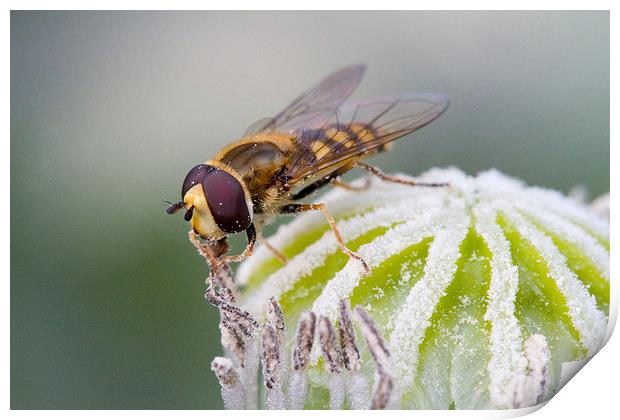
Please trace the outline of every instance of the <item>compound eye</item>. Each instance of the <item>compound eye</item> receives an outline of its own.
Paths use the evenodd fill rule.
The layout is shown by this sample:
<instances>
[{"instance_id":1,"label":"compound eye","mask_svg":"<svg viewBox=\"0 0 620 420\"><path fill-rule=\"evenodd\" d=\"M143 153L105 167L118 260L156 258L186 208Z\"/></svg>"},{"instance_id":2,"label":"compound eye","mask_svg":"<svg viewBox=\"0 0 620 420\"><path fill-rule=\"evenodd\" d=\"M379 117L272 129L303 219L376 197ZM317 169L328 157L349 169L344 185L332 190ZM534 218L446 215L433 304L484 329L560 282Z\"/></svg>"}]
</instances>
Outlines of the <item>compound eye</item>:
<instances>
[{"instance_id":1,"label":"compound eye","mask_svg":"<svg viewBox=\"0 0 620 420\"><path fill-rule=\"evenodd\" d=\"M192 168L188 173L185 178L183 182L182 187L181 197L184 197L187 192L195 185L202 183L207 173L210 166L203 164L199 164Z\"/></svg>"},{"instance_id":2,"label":"compound eye","mask_svg":"<svg viewBox=\"0 0 620 420\"><path fill-rule=\"evenodd\" d=\"M236 233L247 229L251 222L251 217L246 200L245 194L242 186L238 180L227 172L217 169L207 173L202 183L207 203L216 224L224 233Z\"/></svg>"}]
</instances>

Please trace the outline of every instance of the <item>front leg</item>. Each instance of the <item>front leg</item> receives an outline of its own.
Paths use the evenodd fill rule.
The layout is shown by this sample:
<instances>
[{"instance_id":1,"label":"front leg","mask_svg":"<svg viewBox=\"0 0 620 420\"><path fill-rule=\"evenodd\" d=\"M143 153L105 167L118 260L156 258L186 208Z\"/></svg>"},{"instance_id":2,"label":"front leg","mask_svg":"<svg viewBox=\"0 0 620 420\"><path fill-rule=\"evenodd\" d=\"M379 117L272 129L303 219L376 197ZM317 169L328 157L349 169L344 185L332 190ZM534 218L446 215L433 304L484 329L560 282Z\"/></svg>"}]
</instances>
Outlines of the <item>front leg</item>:
<instances>
[{"instance_id":1,"label":"front leg","mask_svg":"<svg viewBox=\"0 0 620 420\"><path fill-rule=\"evenodd\" d=\"M327 209L324 203L319 203L317 204L292 204L286 205L281 208L281 213L288 214L308 211L319 210L323 213L330 227L334 234L338 244L342 252L361 263L365 277L369 275L371 271L367 263L356 253L352 251L347 247L337 226L334 219Z\"/></svg>"},{"instance_id":2,"label":"front leg","mask_svg":"<svg viewBox=\"0 0 620 420\"><path fill-rule=\"evenodd\" d=\"M252 222L246 230L247 237L248 239L248 243L245 249L241 254L233 256L227 256L223 257L223 261L227 263L234 262L238 262L242 261L251 255L252 255L256 241L257 235L256 228Z\"/></svg>"},{"instance_id":3,"label":"front leg","mask_svg":"<svg viewBox=\"0 0 620 420\"><path fill-rule=\"evenodd\" d=\"M228 251L229 247L226 237L215 241L201 241L193 229L188 232L189 240L193 244L197 251L206 261L211 268L219 266L220 257Z\"/></svg>"},{"instance_id":4,"label":"front leg","mask_svg":"<svg viewBox=\"0 0 620 420\"><path fill-rule=\"evenodd\" d=\"M226 237L215 241L201 241L193 230L190 230L188 234L190 242L194 245L199 254L206 260L212 271L217 271L222 267L226 268L229 262L238 262L243 260L252 254L256 242L257 236L256 230L253 223L246 230L248 239L248 243L242 254L234 256L223 256L229 249L228 241Z\"/></svg>"}]
</instances>

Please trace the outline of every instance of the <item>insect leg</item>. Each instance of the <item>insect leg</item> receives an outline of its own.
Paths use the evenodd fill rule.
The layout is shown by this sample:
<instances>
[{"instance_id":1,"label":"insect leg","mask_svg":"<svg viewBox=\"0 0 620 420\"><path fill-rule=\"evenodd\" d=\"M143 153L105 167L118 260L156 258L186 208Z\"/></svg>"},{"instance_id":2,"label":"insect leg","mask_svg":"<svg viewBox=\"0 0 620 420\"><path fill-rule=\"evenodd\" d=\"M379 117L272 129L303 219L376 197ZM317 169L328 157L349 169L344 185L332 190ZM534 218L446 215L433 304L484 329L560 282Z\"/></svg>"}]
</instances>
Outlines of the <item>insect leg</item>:
<instances>
[{"instance_id":1,"label":"insect leg","mask_svg":"<svg viewBox=\"0 0 620 420\"><path fill-rule=\"evenodd\" d=\"M218 264L218 258L228 251L228 244L225 238L211 243L206 243L199 240L198 236L193 229L188 232L189 239L196 249L199 254L206 260L210 267L216 267Z\"/></svg>"},{"instance_id":2,"label":"insect leg","mask_svg":"<svg viewBox=\"0 0 620 420\"><path fill-rule=\"evenodd\" d=\"M224 261L228 263L233 262L238 262L242 261L251 255L252 255L257 236L256 230L254 224L250 224L246 231L247 236L248 240L248 243L245 249L241 254L234 256L225 256Z\"/></svg>"},{"instance_id":3,"label":"insect leg","mask_svg":"<svg viewBox=\"0 0 620 420\"><path fill-rule=\"evenodd\" d=\"M331 182L334 178L327 176L304 188L295 195L291 197L291 200L299 200L304 198L311 194L317 190Z\"/></svg>"},{"instance_id":4,"label":"insect leg","mask_svg":"<svg viewBox=\"0 0 620 420\"><path fill-rule=\"evenodd\" d=\"M273 253L276 258L286 265L288 262L288 258L283 254L275 247L268 242L266 238L260 233L258 234L257 235L257 240L264 245L269 251Z\"/></svg>"},{"instance_id":5,"label":"insect leg","mask_svg":"<svg viewBox=\"0 0 620 420\"><path fill-rule=\"evenodd\" d=\"M309 185L290 198L294 201L300 200L306 197L314 192L319 189L333 181L341 175L345 173L352 168L350 166L345 166L328 175L324 176L314 183Z\"/></svg>"},{"instance_id":6,"label":"insect leg","mask_svg":"<svg viewBox=\"0 0 620 420\"><path fill-rule=\"evenodd\" d=\"M430 183L414 181L395 176L385 174L382 170L375 166L364 163L358 161L354 163L355 167L365 170L371 174L376 176L382 180L388 182L397 183L411 186L434 187L445 187L450 185L447 183Z\"/></svg>"},{"instance_id":7,"label":"insect leg","mask_svg":"<svg viewBox=\"0 0 620 420\"><path fill-rule=\"evenodd\" d=\"M349 256L349 257L359 261L361 264L364 272L364 276L368 276L371 271L368 265L359 255L352 251L347 247L337 226L334 219L327 209L324 203L320 203L316 204L290 204L283 207L280 212L286 214L302 212L306 211L319 210L323 213L330 226L336 238L338 244L342 252Z\"/></svg>"},{"instance_id":8,"label":"insect leg","mask_svg":"<svg viewBox=\"0 0 620 420\"><path fill-rule=\"evenodd\" d=\"M371 182L370 178L366 178L364 185L360 186L355 186L348 183L342 181L341 182L339 178L337 178L332 181L332 184L336 186L347 190L354 191L365 191L369 189L371 184Z\"/></svg>"}]
</instances>

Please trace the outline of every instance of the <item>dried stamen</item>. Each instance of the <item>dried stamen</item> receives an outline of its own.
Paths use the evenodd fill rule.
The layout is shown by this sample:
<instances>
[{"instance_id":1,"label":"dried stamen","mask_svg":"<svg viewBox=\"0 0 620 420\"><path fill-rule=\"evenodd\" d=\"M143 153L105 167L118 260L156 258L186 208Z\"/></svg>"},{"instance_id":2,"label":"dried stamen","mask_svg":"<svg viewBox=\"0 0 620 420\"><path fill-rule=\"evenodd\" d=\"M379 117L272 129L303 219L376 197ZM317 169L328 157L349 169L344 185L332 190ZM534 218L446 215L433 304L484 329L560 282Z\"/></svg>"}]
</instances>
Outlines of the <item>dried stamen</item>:
<instances>
[{"instance_id":1,"label":"dried stamen","mask_svg":"<svg viewBox=\"0 0 620 420\"><path fill-rule=\"evenodd\" d=\"M235 295L231 289L223 285L218 285L218 289L217 294L220 297L225 301L229 303L234 304L236 301Z\"/></svg>"},{"instance_id":2,"label":"dried stamen","mask_svg":"<svg viewBox=\"0 0 620 420\"><path fill-rule=\"evenodd\" d=\"M315 313L307 311L303 313L300 318L298 323L295 346L293 354L293 369L288 382L288 408L296 410L304 409L308 386L305 370L308 366L310 354L313 345L316 319Z\"/></svg>"},{"instance_id":3,"label":"dried stamen","mask_svg":"<svg viewBox=\"0 0 620 420\"><path fill-rule=\"evenodd\" d=\"M254 338L254 328L248 329L246 324L238 322L230 318L227 313L220 310L221 320L228 322L230 324L242 334L247 339Z\"/></svg>"},{"instance_id":4,"label":"dried stamen","mask_svg":"<svg viewBox=\"0 0 620 420\"><path fill-rule=\"evenodd\" d=\"M340 342L341 353L344 365L351 373L345 377L345 387L348 401L351 409L367 409L370 390L366 378L359 372L361 361L351 318L350 308L348 300L342 299L339 303L339 310L338 327Z\"/></svg>"},{"instance_id":5,"label":"dried stamen","mask_svg":"<svg viewBox=\"0 0 620 420\"><path fill-rule=\"evenodd\" d=\"M369 349L377 367L378 379L371 404L371 409L386 409L390 403L394 393L394 381L392 375L392 362L390 353L381 334L370 316L365 309L358 305L355 309L354 313L354 317L367 343Z\"/></svg>"},{"instance_id":6,"label":"dried stamen","mask_svg":"<svg viewBox=\"0 0 620 420\"><path fill-rule=\"evenodd\" d=\"M319 339L324 359L326 363L326 368L331 372L337 373L341 372L343 365L342 358L338 346L337 338L334 327L327 317L321 316L319 319L318 327Z\"/></svg>"},{"instance_id":7,"label":"dried stamen","mask_svg":"<svg viewBox=\"0 0 620 420\"><path fill-rule=\"evenodd\" d=\"M284 342L284 330L285 326L284 317L282 310L277 300L273 296L270 299L267 316L267 320L269 324L273 327L276 332L278 340L279 345L282 346Z\"/></svg>"},{"instance_id":8,"label":"dried stamen","mask_svg":"<svg viewBox=\"0 0 620 420\"><path fill-rule=\"evenodd\" d=\"M211 296L204 295L213 305L218 306L216 302L223 301L234 305L236 301L235 293L227 283L231 283L225 279L230 274L226 271L230 269L227 264L226 267L222 267L221 269L216 271L212 270L207 280L207 285L210 287L206 290ZM229 284L234 287L234 283Z\"/></svg>"},{"instance_id":9,"label":"dried stamen","mask_svg":"<svg viewBox=\"0 0 620 420\"><path fill-rule=\"evenodd\" d=\"M263 375L265 379L265 385L269 390L280 386L279 376L280 354L280 350L276 330L270 325L266 325L263 330L262 339L262 352L261 352L263 368Z\"/></svg>"},{"instance_id":10,"label":"dried stamen","mask_svg":"<svg viewBox=\"0 0 620 420\"><path fill-rule=\"evenodd\" d=\"M386 375L382 375L379 379L376 389L371 402L370 408L374 410L383 409L387 408L391 394L392 394L394 386L392 378Z\"/></svg>"},{"instance_id":11,"label":"dried stamen","mask_svg":"<svg viewBox=\"0 0 620 420\"><path fill-rule=\"evenodd\" d=\"M208 288L205 294L205 298L212 304L217 307L222 311L225 312L229 319L234 322L244 324L248 330L254 332L260 325L252 315L247 311L242 309L228 301L225 296L220 291L216 290L212 283Z\"/></svg>"},{"instance_id":12,"label":"dried stamen","mask_svg":"<svg viewBox=\"0 0 620 420\"><path fill-rule=\"evenodd\" d=\"M234 296L231 290L225 285L217 282L220 277L212 274L209 278L210 283L205 294L206 299L220 310L220 319L221 341L224 347L230 350L235 356L241 367L245 367L248 341L253 339L259 324L250 313L240 308L234 304Z\"/></svg>"},{"instance_id":13,"label":"dried stamen","mask_svg":"<svg viewBox=\"0 0 620 420\"><path fill-rule=\"evenodd\" d=\"M228 263L222 263L216 270L212 270L209 279L209 284L214 284L220 289L222 293L230 303L234 303L236 300L236 296L237 288L234 279L232 271Z\"/></svg>"},{"instance_id":14,"label":"dried stamen","mask_svg":"<svg viewBox=\"0 0 620 420\"><path fill-rule=\"evenodd\" d=\"M510 389L512 394L511 408L517 408L533 406L543 401L548 382L548 374L550 359L549 348L545 336L538 334L534 334L527 339L524 344L525 353L528 363L527 374L521 375L513 379Z\"/></svg>"},{"instance_id":15,"label":"dried stamen","mask_svg":"<svg viewBox=\"0 0 620 420\"><path fill-rule=\"evenodd\" d=\"M301 315L298 325L295 348L293 354L293 369L296 371L301 371L306 369L308 365L314 339L316 316L313 312L307 311Z\"/></svg>"},{"instance_id":16,"label":"dried stamen","mask_svg":"<svg viewBox=\"0 0 620 420\"><path fill-rule=\"evenodd\" d=\"M340 373L343 368L342 358L339 349L335 330L329 319L324 316L319 317L318 328L319 340L325 362L325 366L331 375L329 382L330 409L339 409L343 407L345 396L345 388L343 379Z\"/></svg>"},{"instance_id":17,"label":"dried stamen","mask_svg":"<svg viewBox=\"0 0 620 420\"><path fill-rule=\"evenodd\" d=\"M211 369L215 374L221 386L221 393L226 409L243 409L245 405L244 402L245 397L243 387L239 380L239 376L235 369L231 360L223 357L216 357L211 364Z\"/></svg>"},{"instance_id":18,"label":"dried stamen","mask_svg":"<svg viewBox=\"0 0 620 420\"><path fill-rule=\"evenodd\" d=\"M280 345L277 332L271 324L267 323L264 327L262 337L262 353L261 351L263 370L263 375L265 379L265 386L267 387L266 398L266 402L269 409L284 409L285 398L282 389L282 365Z\"/></svg>"},{"instance_id":19,"label":"dried stamen","mask_svg":"<svg viewBox=\"0 0 620 420\"><path fill-rule=\"evenodd\" d=\"M366 341L372 356L377 366L377 370L380 375L385 374L391 374L391 360L390 353L381 334L370 316L364 308L358 305L355 309L354 314L355 319Z\"/></svg>"},{"instance_id":20,"label":"dried stamen","mask_svg":"<svg viewBox=\"0 0 620 420\"><path fill-rule=\"evenodd\" d=\"M529 372L528 376L531 380L533 392L535 399L534 403L538 403L542 402L548 380L548 371L550 359L549 348L545 336L538 334L536 334L529 337L525 343L525 351L528 362L528 366Z\"/></svg>"},{"instance_id":21,"label":"dried stamen","mask_svg":"<svg viewBox=\"0 0 620 420\"><path fill-rule=\"evenodd\" d=\"M231 351L235 356L241 367L245 366L246 343L242 334L237 327L235 323L230 322L226 317L222 317L220 321L221 341L223 346Z\"/></svg>"},{"instance_id":22,"label":"dried stamen","mask_svg":"<svg viewBox=\"0 0 620 420\"><path fill-rule=\"evenodd\" d=\"M347 370L357 371L360 367L360 360L359 351L356 344L354 331L350 316L348 300L340 300L339 309L339 313L338 326L340 341L341 352L344 365Z\"/></svg>"},{"instance_id":23,"label":"dried stamen","mask_svg":"<svg viewBox=\"0 0 620 420\"><path fill-rule=\"evenodd\" d=\"M215 374L220 384L224 388L229 389L233 387L239 383L239 378L237 373L234 368L232 360L222 357L216 357L211 364L211 369Z\"/></svg>"}]
</instances>

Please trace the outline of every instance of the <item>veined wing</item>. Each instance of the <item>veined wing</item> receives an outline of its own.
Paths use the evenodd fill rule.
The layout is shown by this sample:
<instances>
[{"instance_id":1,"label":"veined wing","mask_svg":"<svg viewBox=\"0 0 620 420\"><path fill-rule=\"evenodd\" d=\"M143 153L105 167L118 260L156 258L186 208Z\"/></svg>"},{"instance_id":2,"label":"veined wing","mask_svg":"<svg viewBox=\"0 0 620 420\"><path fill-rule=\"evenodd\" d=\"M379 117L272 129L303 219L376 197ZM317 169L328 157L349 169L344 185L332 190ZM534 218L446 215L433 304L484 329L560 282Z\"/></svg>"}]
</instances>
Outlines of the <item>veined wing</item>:
<instances>
[{"instance_id":1,"label":"veined wing","mask_svg":"<svg viewBox=\"0 0 620 420\"><path fill-rule=\"evenodd\" d=\"M296 140L297 145L291 157L292 164L289 170L288 177L291 183L299 182L314 176L324 176L366 155L382 151L388 143L412 132L428 124L441 115L448 108L449 100L444 94L407 94L405 95L380 97L371 100L351 102L343 104L329 121L325 122L320 128L310 127L300 132Z\"/></svg>"},{"instance_id":2,"label":"veined wing","mask_svg":"<svg viewBox=\"0 0 620 420\"><path fill-rule=\"evenodd\" d=\"M305 128L320 126L333 117L339 107L355 90L362 78L365 71L365 65L353 65L342 69L328 76L322 81L302 94L297 98L275 117L260 120L250 126L245 135L255 134L259 132L287 132Z\"/></svg>"}]
</instances>

